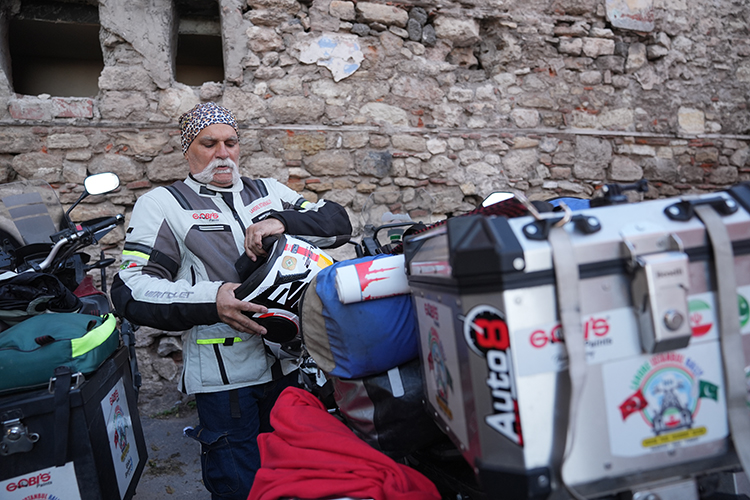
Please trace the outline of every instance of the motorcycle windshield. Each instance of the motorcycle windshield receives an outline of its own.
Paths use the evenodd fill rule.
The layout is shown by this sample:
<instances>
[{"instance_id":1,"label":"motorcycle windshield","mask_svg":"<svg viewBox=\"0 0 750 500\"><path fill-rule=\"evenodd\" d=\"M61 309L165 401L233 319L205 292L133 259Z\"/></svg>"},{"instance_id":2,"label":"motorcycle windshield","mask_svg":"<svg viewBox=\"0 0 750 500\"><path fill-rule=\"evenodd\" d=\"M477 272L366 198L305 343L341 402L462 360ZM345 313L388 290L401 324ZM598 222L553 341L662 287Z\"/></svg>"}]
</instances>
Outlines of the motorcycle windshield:
<instances>
[{"instance_id":1,"label":"motorcycle windshield","mask_svg":"<svg viewBox=\"0 0 750 500\"><path fill-rule=\"evenodd\" d=\"M54 190L46 182L38 180L25 180L0 185L0 245L6 241L17 247L37 243L51 243L50 235L58 232L64 219L64 213L63 208Z\"/></svg>"}]
</instances>

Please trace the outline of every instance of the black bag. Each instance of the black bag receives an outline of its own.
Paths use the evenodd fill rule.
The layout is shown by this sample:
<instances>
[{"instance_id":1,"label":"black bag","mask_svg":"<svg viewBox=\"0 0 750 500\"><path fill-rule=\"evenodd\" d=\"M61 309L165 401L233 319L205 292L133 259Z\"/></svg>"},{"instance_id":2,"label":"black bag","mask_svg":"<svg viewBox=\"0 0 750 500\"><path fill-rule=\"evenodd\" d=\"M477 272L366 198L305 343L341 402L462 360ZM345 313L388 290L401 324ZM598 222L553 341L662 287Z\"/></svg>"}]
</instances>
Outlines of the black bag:
<instances>
[{"instance_id":1,"label":"black bag","mask_svg":"<svg viewBox=\"0 0 750 500\"><path fill-rule=\"evenodd\" d=\"M80 299L71 291L54 275L34 272L28 272L19 274L7 273L12 275L5 279L0 280L0 320L8 325L14 325L27 318L46 312L77 312L82 306Z\"/></svg>"},{"instance_id":2,"label":"black bag","mask_svg":"<svg viewBox=\"0 0 750 500\"><path fill-rule=\"evenodd\" d=\"M422 401L424 396L422 377L419 359L415 359L385 373L357 379L346 379L331 377L334 387L334 397L346 424L352 429L355 434L374 448L395 459L401 458L415 451L426 447L443 439L444 435L425 409Z\"/></svg>"}]
</instances>

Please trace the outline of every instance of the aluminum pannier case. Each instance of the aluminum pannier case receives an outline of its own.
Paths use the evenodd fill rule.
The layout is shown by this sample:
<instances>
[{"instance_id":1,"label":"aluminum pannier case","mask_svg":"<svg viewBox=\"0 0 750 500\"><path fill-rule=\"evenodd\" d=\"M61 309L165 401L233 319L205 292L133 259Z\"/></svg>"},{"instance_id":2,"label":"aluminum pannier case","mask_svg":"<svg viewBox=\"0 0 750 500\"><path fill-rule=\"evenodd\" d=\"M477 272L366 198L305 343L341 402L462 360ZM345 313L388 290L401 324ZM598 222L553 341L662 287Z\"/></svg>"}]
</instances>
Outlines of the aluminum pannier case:
<instances>
[{"instance_id":1,"label":"aluminum pannier case","mask_svg":"<svg viewBox=\"0 0 750 500\"><path fill-rule=\"evenodd\" d=\"M750 465L750 410L747 405L746 367L750 358L750 185L742 184L720 193L597 207L565 214L557 212L512 218L472 215L457 217L406 239L405 248L408 275L420 329L420 352L428 409L472 466L488 498L598 498L624 494L628 498L695 499L713 492L737 495L750 492L741 464Z\"/></svg>"}]
</instances>

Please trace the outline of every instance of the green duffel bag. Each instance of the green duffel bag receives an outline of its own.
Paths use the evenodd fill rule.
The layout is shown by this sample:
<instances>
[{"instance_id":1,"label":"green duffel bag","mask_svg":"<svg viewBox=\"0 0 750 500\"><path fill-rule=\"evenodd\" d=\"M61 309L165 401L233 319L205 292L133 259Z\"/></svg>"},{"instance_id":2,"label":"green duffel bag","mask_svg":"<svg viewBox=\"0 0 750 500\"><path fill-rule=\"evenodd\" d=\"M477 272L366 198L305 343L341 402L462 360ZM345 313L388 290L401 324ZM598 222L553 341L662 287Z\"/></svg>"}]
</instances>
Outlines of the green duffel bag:
<instances>
[{"instance_id":1,"label":"green duffel bag","mask_svg":"<svg viewBox=\"0 0 750 500\"><path fill-rule=\"evenodd\" d=\"M119 336L114 315L108 314L102 317L75 313L47 313L31 317L0 333L0 392L28 389L48 385L56 367L68 366L72 373L80 372L86 376L94 371L119 347Z\"/></svg>"}]
</instances>

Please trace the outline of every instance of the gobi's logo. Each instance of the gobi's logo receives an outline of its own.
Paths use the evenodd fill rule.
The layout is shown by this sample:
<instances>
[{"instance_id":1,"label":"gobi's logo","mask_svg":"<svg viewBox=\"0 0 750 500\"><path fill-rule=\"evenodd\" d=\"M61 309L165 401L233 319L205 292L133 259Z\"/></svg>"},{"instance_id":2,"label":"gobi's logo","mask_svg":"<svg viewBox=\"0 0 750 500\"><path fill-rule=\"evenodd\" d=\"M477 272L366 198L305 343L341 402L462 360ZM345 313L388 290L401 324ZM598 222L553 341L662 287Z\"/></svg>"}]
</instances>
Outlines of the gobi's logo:
<instances>
[{"instance_id":1,"label":"gobi's logo","mask_svg":"<svg viewBox=\"0 0 750 500\"><path fill-rule=\"evenodd\" d=\"M606 337L610 332L610 326L606 318L598 318L591 316L583 325L584 339L589 346L594 346L613 343L611 339ZM531 345L535 348L542 348L549 344L555 344L564 341L561 324L557 324L548 331L545 329L539 329L532 332L529 338Z\"/></svg>"},{"instance_id":2,"label":"gobi's logo","mask_svg":"<svg viewBox=\"0 0 750 500\"><path fill-rule=\"evenodd\" d=\"M707 430L704 426L693 428L695 417L699 411L701 399L719 400L719 386L709 381L699 379L704 372L694 360L679 353L655 354L637 370L631 382L631 387L635 392L624 401L619 407L623 421L635 413L640 413L644 421L651 429L656 437L645 439L642 443L642 447L650 447L697 437L706 434Z\"/></svg>"},{"instance_id":3,"label":"gobi's logo","mask_svg":"<svg viewBox=\"0 0 750 500\"><path fill-rule=\"evenodd\" d=\"M6 491L12 492L18 489L29 487L41 486L51 481L51 476L49 472L45 472L37 475L26 478L23 478L16 482L11 482L6 485Z\"/></svg>"},{"instance_id":4,"label":"gobi's logo","mask_svg":"<svg viewBox=\"0 0 750 500\"><path fill-rule=\"evenodd\" d=\"M201 213L195 213L191 216L197 220L215 220L219 218L219 214L215 212L205 212Z\"/></svg>"},{"instance_id":5,"label":"gobi's logo","mask_svg":"<svg viewBox=\"0 0 750 500\"><path fill-rule=\"evenodd\" d=\"M508 327L501 312L492 306L482 305L472 309L464 319L464 336L469 347L476 353L486 359L488 370L488 378L485 383L490 388L492 399L493 414L485 417L486 423L518 445L523 446L523 441L512 360Z\"/></svg>"},{"instance_id":6,"label":"gobi's logo","mask_svg":"<svg viewBox=\"0 0 750 500\"><path fill-rule=\"evenodd\" d=\"M429 336L429 353L427 359L430 372L432 373L436 384L436 401L438 405L451 421L453 416L449 406L449 391L453 392L452 378L445 361L445 352L437 331L434 327L431 326Z\"/></svg>"}]
</instances>

